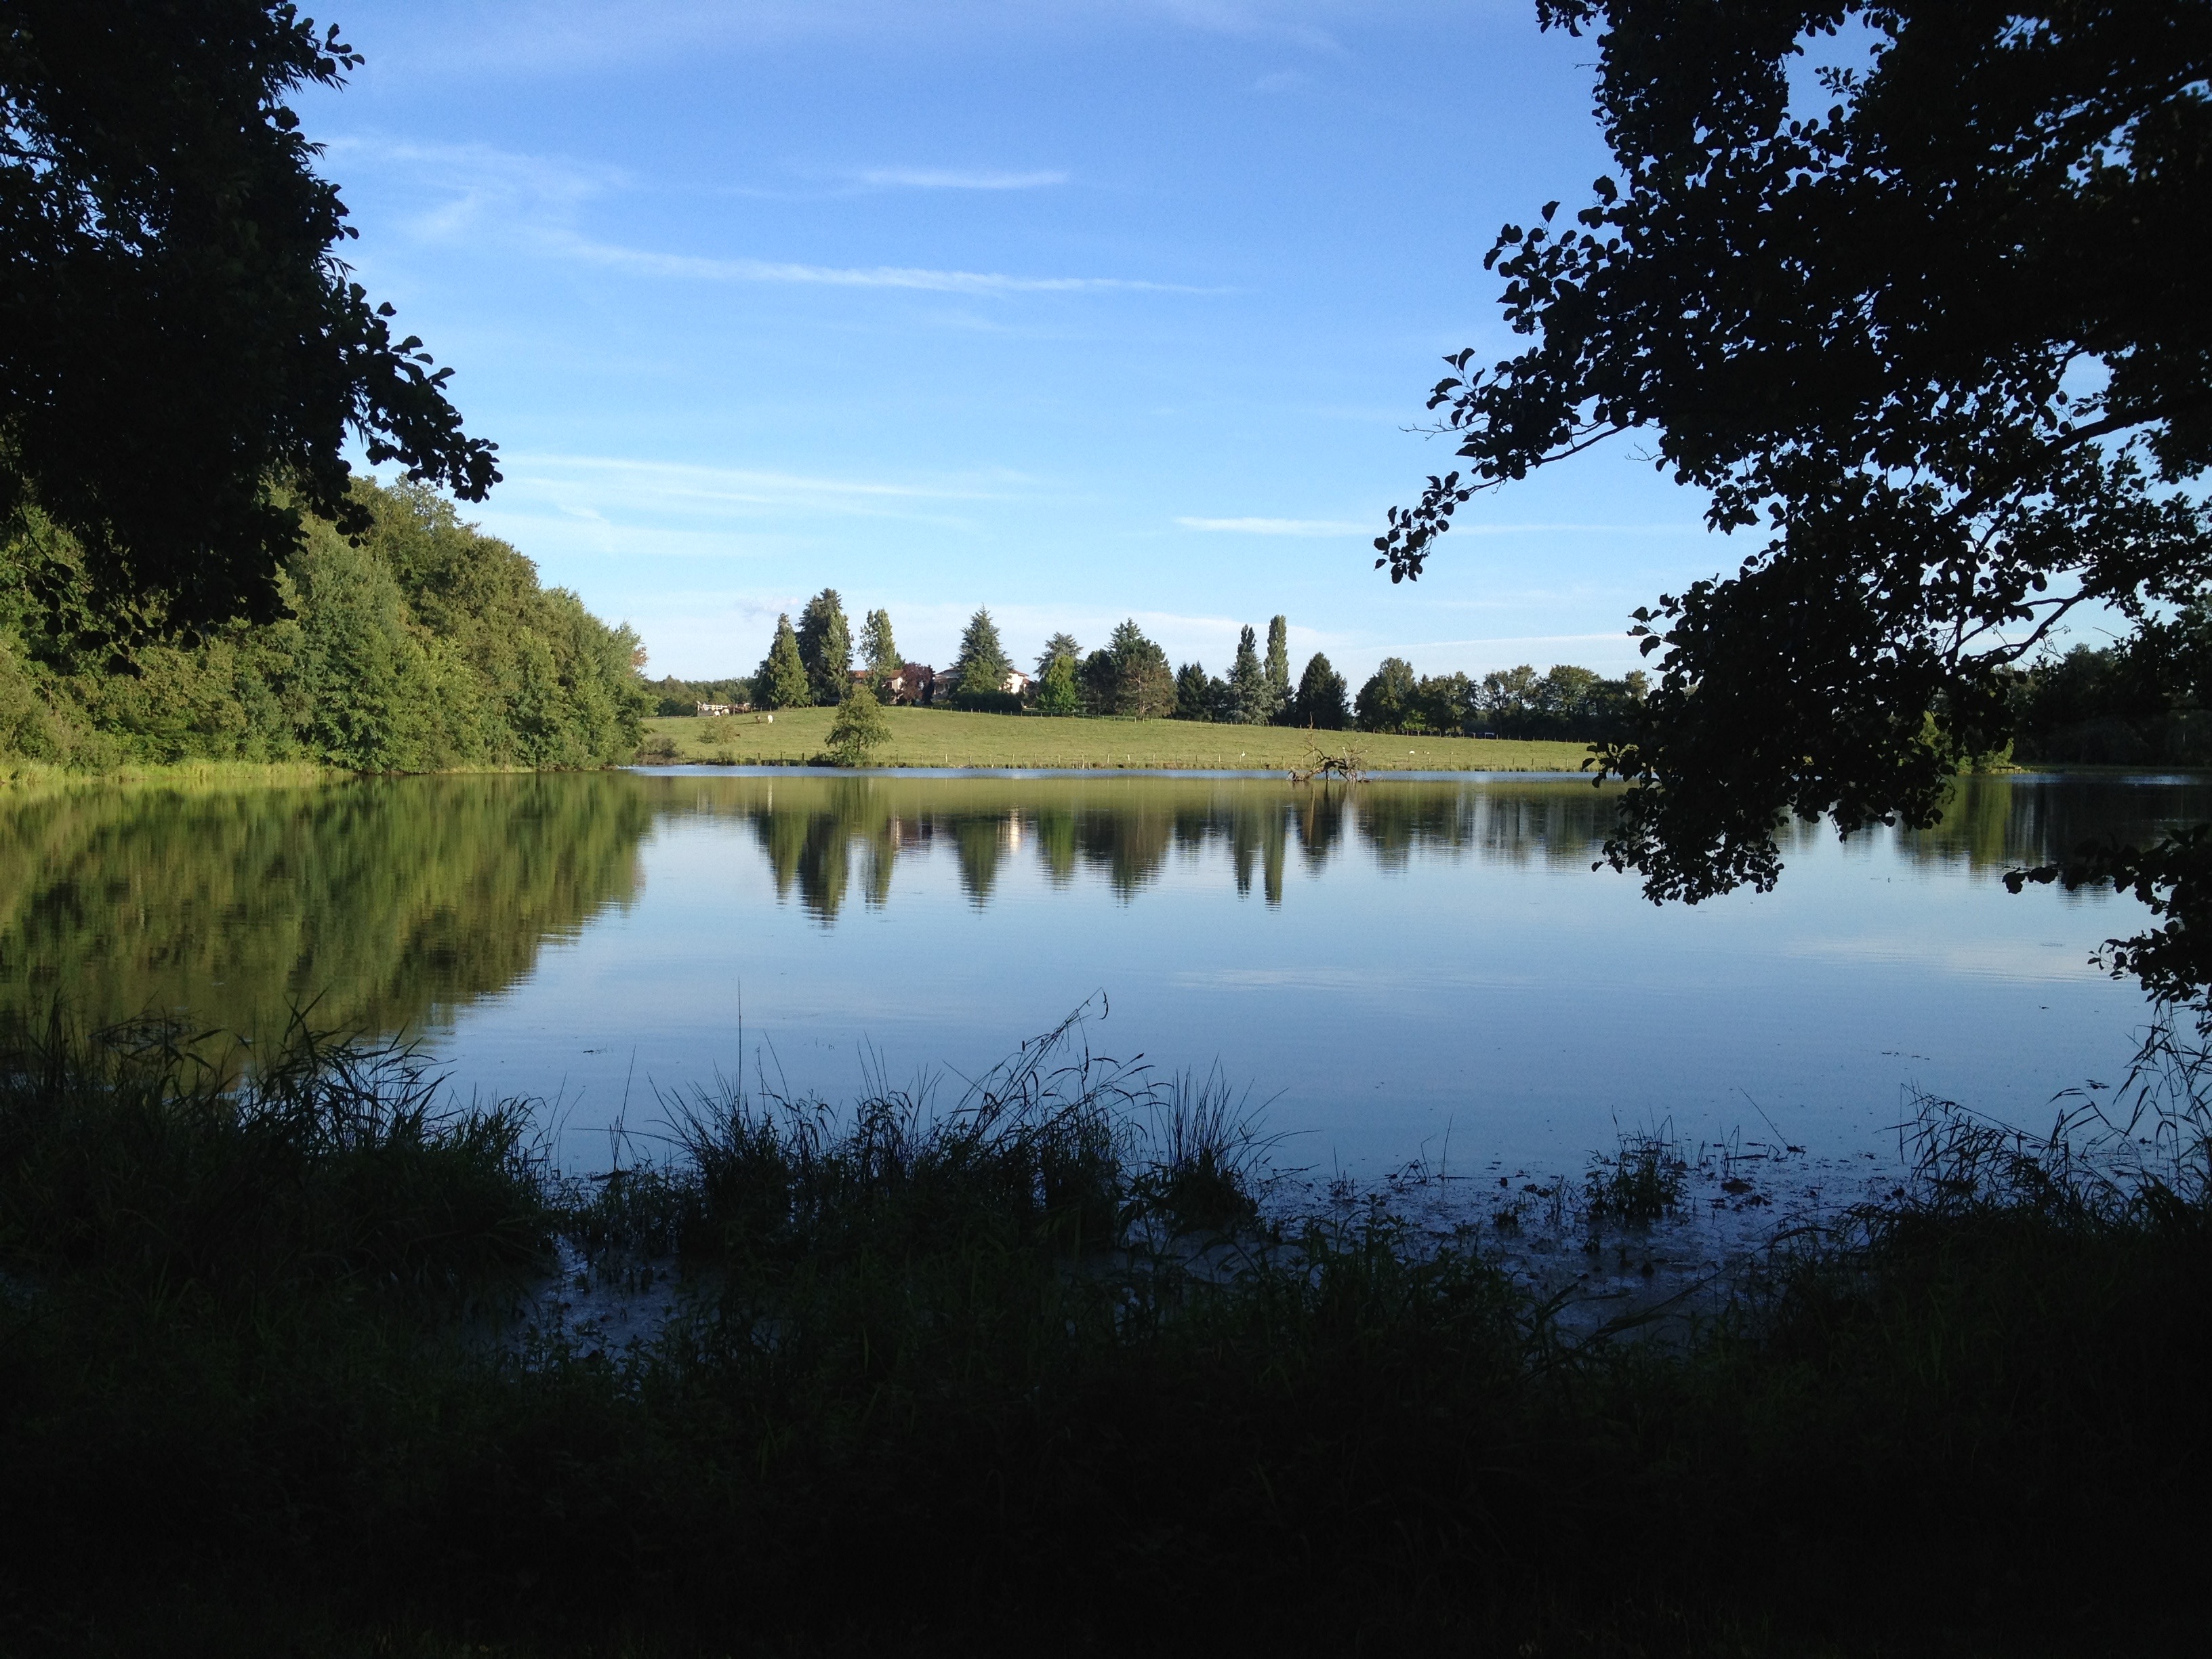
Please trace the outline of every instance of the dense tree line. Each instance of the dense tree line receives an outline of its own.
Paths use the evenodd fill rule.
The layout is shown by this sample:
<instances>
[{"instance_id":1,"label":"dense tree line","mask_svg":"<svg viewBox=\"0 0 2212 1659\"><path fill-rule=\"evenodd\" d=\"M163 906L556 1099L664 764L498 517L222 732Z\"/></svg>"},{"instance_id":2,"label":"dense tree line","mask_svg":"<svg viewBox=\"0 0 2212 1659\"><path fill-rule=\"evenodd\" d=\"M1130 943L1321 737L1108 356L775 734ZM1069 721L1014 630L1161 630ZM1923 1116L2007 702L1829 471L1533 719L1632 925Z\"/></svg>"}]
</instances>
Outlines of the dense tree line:
<instances>
[{"instance_id":1,"label":"dense tree line","mask_svg":"<svg viewBox=\"0 0 2212 1659\"><path fill-rule=\"evenodd\" d=\"M661 716L687 716L694 714L700 702L742 706L753 701L753 681L742 678L701 680L690 680L671 675L646 682L646 692L653 701L653 713Z\"/></svg>"},{"instance_id":2,"label":"dense tree line","mask_svg":"<svg viewBox=\"0 0 2212 1659\"><path fill-rule=\"evenodd\" d=\"M199 759L312 762L380 773L485 767L593 767L629 760L649 699L637 672L643 658L635 635L594 618L573 592L541 587L533 564L509 545L461 523L452 504L425 486L356 481L351 499L363 532L349 538L326 520L309 518L303 544L276 575L283 614L264 623L242 618L186 630L150 604L139 611L125 638L78 539L33 509L19 516L19 531L0 548L0 753L76 767Z\"/></svg>"},{"instance_id":3,"label":"dense tree line","mask_svg":"<svg viewBox=\"0 0 2212 1659\"><path fill-rule=\"evenodd\" d=\"M2166 618L2146 621L2131 636L2101 648L2084 645L2041 659L2012 676L2008 684L2016 759L2033 762L2111 763L2199 763L2212 759L2212 608L2200 601Z\"/></svg>"},{"instance_id":4,"label":"dense tree line","mask_svg":"<svg viewBox=\"0 0 2212 1659\"><path fill-rule=\"evenodd\" d=\"M1026 694L1007 689L1015 667L990 611L979 607L967 623L954 665L938 675L935 701L945 706L994 712L1178 719L1202 722L1597 742L1626 736L1649 688L1641 670L1609 680L1586 668L1560 664L1540 674L1528 665L1473 678L1462 673L1419 677L1402 658L1387 658L1355 696L1325 653L1316 653L1293 682L1285 616L1270 618L1264 648L1254 627L1244 626L1226 676L1212 675L1195 660L1171 671L1165 651L1131 617L1115 627L1104 645L1086 653L1073 635L1056 631L1036 657ZM740 700L707 696L703 688L740 690L762 708L841 704L854 675L849 629L837 591L826 588L808 602L797 625L780 616L769 653L750 681L661 682L663 713L689 713L695 701ZM890 701L890 678L901 665L887 612L872 611L860 636L864 672L882 701Z\"/></svg>"},{"instance_id":5,"label":"dense tree line","mask_svg":"<svg viewBox=\"0 0 2212 1659\"><path fill-rule=\"evenodd\" d=\"M1642 670L1611 681L1581 665L1557 665L1540 676L1530 665L1490 672L1477 679L1462 673L1416 677L1410 663L1388 657L1362 688L1354 704L1361 730L1595 742L1616 741L1629 731L1649 687Z\"/></svg>"}]
</instances>

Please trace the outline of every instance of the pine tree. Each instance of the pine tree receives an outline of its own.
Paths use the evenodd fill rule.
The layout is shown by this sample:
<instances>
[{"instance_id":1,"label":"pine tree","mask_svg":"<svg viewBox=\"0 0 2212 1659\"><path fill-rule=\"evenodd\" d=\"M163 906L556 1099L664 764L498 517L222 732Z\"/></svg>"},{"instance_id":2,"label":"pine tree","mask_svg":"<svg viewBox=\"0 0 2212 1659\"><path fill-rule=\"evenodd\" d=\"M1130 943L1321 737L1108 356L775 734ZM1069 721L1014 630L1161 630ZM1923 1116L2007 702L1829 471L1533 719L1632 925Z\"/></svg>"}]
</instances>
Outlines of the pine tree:
<instances>
[{"instance_id":1,"label":"pine tree","mask_svg":"<svg viewBox=\"0 0 2212 1659\"><path fill-rule=\"evenodd\" d=\"M986 608L979 608L966 627L954 673L959 695L965 696L1001 694L1012 666L1004 649L994 623Z\"/></svg>"},{"instance_id":2,"label":"pine tree","mask_svg":"<svg viewBox=\"0 0 2212 1659\"><path fill-rule=\"evenodd\" d=\"M1072 653L1051 657L1042 671L1036 705L1037 713L1042 715L1064 716L1077 714L1082 707L1075 656Z\"/></svg>"},{"instance_id":3,"label":"pine tree","mask_svg":"<svg viewBox=\"0 0 2212 1659\"><path fill-rule=\"evenodd\" d=\"M1224 717L1230 724L1266 724L1273 718L1277 708L1273 688L1259 657L1254 629L1248 625L1242 629L1235 659L1227 681L1227 697Z\"/></svg>"},{"instance_id":4,"label":"pine tree","mask_svg":"<svg viewBox=\"0 0 2212 1659\"><path fill-rule=\"evenodd\" d=\"M848 677L846 693L838 706L838 712L829 735L828 746L833 763L840 766L854 767L866 764L872 750L890 738L889 722L867 678Z\"/></svg>"},{"instance_id":5,"label":"pine tree","mask_svg":"<svg viewBox=\"0 0 2212 1659\"><path fill-rule=\"evenodd\" d=\"M1267 678L1273 694L1274 710L1271 719L1284 719L1292 698L1292 687L1290 676L1287 640L1287 618L1279 613L1269 623L1265 666Z\"/></svg>"},{"instance_id":6,"label":"pine tree","mask_svg":"<svg viewBox=\"0 0 2212 1659\"><path fill-rule=\"evenodd\" d=\"M1063 657L1076 664L1081 661L1081 648L1073 635L1062 631L1051 635L1036 659L1036 671L1040 679L1049 672L1052 661Z\"/></svg>"},{"instance_id":7,"label":"pine tree","mask_svg":"<svg viewBox=\"0 0 2212 1659\"><path fill-rule=\"evenodd\" d=\"M1211 681L1201 664L1192 661L1181 666L1176 675L1176 700L1174 718L1196 721L1212 720L1214 706Z\"/></svg>"},{"instance_id":8,"label":"pine tree","mask_svg":"<svg viewBox=\"0 0 2212 1659\"><path fill-rule=\"evenodd\" d=\"M1349 721L1348 688L1344 678L1334 671L1325 654L1316 653L1310 660L1301 677L1293 708L1293 723L1324 730L1341 730Z\"/></svg>"},{"instance_id":9,"label":"pine tree","mask_svg":"<svg viewBox=\"0 0 2212 1659\"><path fill-rule=\"evenodd\" d=\"M837 591L827 587L806 604L797 629L797 644L816 704L834 705L841 702L850 675L852 650L850 629Z\"/></svg>"},{"instance_id":10,"label":"pine tree","mask_svg":"<svg viewBox=\"0 0 2212 1659\"><path fill-rule=\"evenodd\" d=\"M1133 617L1115 628L1104 654L1109 659L1112 714L1156 719L1170 714L1176 707L1176 678L1164 650L1144 634Z\"/></svg>"},{"instance_id":11,"label":"pine tree","mask_svg":"<svg viewBox=\"0 0 2212 1659\"><path fill-rule=\"evenodd\" d=\"M781 613L770 650L757 673L755 699L763 708L773 709L811 704L813 693L789 617Z\"/></svg>"}]
</instances>

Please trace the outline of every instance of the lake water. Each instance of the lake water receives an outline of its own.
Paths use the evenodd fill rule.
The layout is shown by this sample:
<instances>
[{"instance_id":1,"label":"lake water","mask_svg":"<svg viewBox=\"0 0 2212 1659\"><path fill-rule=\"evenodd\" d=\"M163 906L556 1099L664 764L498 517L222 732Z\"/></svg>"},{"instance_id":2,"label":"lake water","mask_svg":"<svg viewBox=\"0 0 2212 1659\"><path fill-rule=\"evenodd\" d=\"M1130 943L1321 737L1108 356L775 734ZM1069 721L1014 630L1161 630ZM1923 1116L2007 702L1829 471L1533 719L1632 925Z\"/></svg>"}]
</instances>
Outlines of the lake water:
<instances>
[{"instance_id":1,"label":"lake water","mask_svg":"<svg viewBox=\"0 0 2212 1659\"><path fill-rule=\"evenodd\" d=\"M1175 1070L1219 1065L1285 1137L1279 1161L1368 1176L1416 1156L1573 1166L1624 1128L1668 1127L1688 1140L1779 1137L1830 1154L1891 1146L1910 1090L1926 1090L2012 1120L2046 1126L2058 1091L2120 1076L2145 1013L2140 994L2087 964L2100 940L2140 926L2141 908L2104 894L2005 893L1998 877L2089 836L2212 817L2212 788L2191 780L1971 779L1936 830L1854 838L1804 826L1776 892L1659 909L1626 877L1593 872L1612 799L1580 779L1392 779L1327 790L1247 778L703 771L363 781L302 789L82 788L0 801L0 1002L39 1012L58 996L89 1021L164 1012L265 1039L303 1004L321 1024L418 1035L464 1091L549 1100L573 1164L603 1159L610 1122L651 1130L655 1092L739 1073L837 1099L857 1093L870 1060L898 1083L930 1066L972 1075L1095 996L1092 1048Z\"/></svg>"}]
</instances>

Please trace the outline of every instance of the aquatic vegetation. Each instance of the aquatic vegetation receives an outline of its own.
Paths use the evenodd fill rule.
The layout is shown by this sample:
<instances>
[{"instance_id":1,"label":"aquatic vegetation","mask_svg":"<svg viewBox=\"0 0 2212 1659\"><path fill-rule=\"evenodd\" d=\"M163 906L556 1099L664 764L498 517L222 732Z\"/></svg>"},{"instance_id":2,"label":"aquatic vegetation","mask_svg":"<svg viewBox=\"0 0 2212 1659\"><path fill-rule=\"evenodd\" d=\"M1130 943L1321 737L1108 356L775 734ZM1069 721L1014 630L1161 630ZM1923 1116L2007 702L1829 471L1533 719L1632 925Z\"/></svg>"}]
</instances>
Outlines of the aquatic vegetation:
<instances>
[{"instance_id":1,"label":"aquatic vegetation","mask_svg":"<svg viewBox=\"0 0 2212 1659\"><path fill-rule=\"evenodd\" d=\"M1688 1162L1671 1137L1646 1132L1623 1135L1616 1153L1595 1158L1584 1181L1583 1200L1592 1224L1613 1222L1644 1226L1675 1212L1681 1203L1689 1171Z\"/></svg>"},{"instance_id":2,"label":"aquatic vegetation","mask_svg":"<svg viewBox=\"0 0 2212 1659\"><path fill-rule=\"evenodd\" d=\"M1386 1190L1305 1217L1267 1199L1265 1138L1218 1074L1168 1078L1089 1052L1072 1024L960 1089L876 1085L850 1108L722 1087L672 1101L667 1140L631 1136L618 1167L572 1179L547 1168L513 1109L444 1110L410 1056L310 1038L245 1072L175 1030L13 1032L0 1057L0 1637L8 1651L179 1650L655 1652L994 1650L1048 1624L1073 1647L1355 1645L1549 1652L2180 1650L2196 1627L2189 1568L2206 1541L2192 1473L2207 1455L2212 1231L2200 1139L2118 1164L2081 1136L2031 1140L1930 1103L1916 1168L1891 1200L1784 1242L1723 1311L1660 1345L1574 1331L1486 1255L1488 1228L1418 1237ZM515 1324L559 1243L587 1275L680 1286L665 1328L620 1341L586 1323ZM1639 1137L1573 1183L1507 1194L1507 1208L1644 1213L1680 1189L1674 1149Z\"/></svg>"}]
</instances>

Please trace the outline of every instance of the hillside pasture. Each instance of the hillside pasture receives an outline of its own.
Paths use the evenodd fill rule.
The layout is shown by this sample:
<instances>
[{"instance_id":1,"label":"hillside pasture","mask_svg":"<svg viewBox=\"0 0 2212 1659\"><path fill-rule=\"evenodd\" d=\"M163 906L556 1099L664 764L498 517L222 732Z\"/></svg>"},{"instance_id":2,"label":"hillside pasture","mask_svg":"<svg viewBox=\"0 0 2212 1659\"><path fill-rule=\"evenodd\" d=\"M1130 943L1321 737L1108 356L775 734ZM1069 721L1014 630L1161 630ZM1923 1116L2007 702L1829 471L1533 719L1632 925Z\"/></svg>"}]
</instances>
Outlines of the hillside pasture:
<instances>
[{"instance_id":1,"label":"hillside pasture","mask_svg":"<svg viewBox=\"0 0 2212 1659\"><path fill-rule=\"evenodd\" d=\"M870 763L894 767L1285 771L1307 763L1316 745L1330 753L1353 751L1371 771L1575 771L1589 754L1579 743L1481 739L1099 717L1050 718L926 708L885 708L890 735ZM778 710L772 721L759 714L648 718L641 762L666 764L802 764L823 756L836 710L827 707Z\"/></svg>"}]
</instances>

